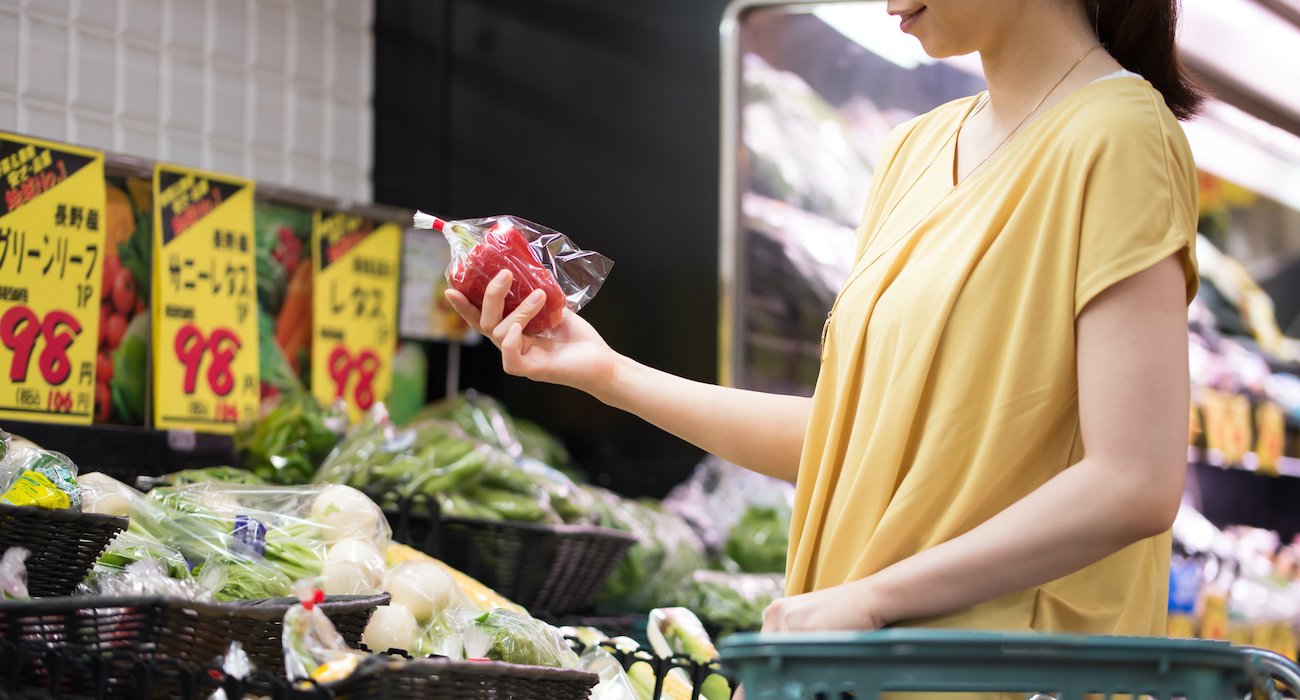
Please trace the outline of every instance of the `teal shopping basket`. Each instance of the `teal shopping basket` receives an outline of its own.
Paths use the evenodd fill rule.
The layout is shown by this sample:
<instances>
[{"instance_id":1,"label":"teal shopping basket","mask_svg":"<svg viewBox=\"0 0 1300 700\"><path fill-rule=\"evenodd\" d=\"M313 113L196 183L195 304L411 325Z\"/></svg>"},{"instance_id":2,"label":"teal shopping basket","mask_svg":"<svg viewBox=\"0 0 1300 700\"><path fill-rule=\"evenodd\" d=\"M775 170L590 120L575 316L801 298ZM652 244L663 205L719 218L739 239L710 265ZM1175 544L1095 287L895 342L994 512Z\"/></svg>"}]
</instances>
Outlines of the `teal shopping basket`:
<instances>
[{"instance_id":1,"label":"teal shopping basket","mask_svg":"<svg viewBox=\"0 0 1300 700\"><path fill-rule=\"evenodd\" d=\"M1061 700L1082 700L1086 694L1146 696L1162 699L1239 700L1250 695L1279 699L1278 681L1294 695L1300 688L1300 669L1284 657L1270 652L1213 641L1123 637L1095 637L936 630L899 629L871 632L759 634L737 634L721 643L722 668L744 688L746 700L844 700L848 698L872 698L887 692L1046 694Z\"/></svg>"}]
</instances>

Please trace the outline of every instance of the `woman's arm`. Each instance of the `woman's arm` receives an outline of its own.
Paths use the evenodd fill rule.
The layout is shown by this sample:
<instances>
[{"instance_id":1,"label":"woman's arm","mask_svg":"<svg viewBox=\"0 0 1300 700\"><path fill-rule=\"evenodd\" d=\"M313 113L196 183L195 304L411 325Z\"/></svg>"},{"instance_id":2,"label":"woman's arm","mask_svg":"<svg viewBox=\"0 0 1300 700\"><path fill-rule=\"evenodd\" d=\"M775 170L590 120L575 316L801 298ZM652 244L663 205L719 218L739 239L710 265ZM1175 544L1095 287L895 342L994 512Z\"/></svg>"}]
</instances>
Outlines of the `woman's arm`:
<instances>
[{"instance_id":1,"label":"woman's arm","mask_svg":"<svg viewBox=\"0 0 1300 700\"><path fill-rule=\"evenodd\" d=\"M837 587L778 601L765 614L765 630L871 629L899 621L941 615L1048 582L1085 567L1137 541L1167 531L1180 504L1186 467L1186 425L1189 388L1186 340L1185 282L1180 260L1170 258L1107 289L1086 307L1077 320L1077 359L1080 415L1085 458L991 519L959 537L919 553L866 578Z\"/></svg>"},{"instance_id":2,"label":"woman's arm","mask_svg":"<svg viewBox=\"0 0 1300 700\"><path fill-rule=\"evenodd\" d=\"M754 471L790 481L796 478L811 402L807 398L725 388L688 380L640 365L612 350L590 324L575 314L566 311L564 320L544 337L525 335L521 330L542 307L543 295L538 291L503 319L504 300L511 283L510 272L504 271L489 284L481 311L455 290L447 291L446 298L473 328L492 340L501 349L503 369L509 374L572 387L588 393L607 404L629 412L709 452Z\"/></svg>"}]
</instances>

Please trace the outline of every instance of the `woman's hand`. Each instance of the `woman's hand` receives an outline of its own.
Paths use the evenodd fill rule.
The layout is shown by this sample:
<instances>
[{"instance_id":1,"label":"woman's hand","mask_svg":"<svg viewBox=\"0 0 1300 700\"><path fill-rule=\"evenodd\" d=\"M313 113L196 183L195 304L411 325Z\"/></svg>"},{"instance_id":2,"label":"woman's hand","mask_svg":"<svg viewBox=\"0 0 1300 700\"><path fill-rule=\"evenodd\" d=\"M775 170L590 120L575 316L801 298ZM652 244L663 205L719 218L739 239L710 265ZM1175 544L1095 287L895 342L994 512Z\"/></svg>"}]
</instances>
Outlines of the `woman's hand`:
<instances>
[{"instance_id":1,"label":"woman's hand","mask_svg":"<svg viewBox=\"0 0 1300 700\"><path fill-rule=\"evenodd\" d=\"M505 299L512 282L512 273L503 269L487 286L482 309L476 308L460 291L448 290L444 296L455 310L477 331L489 339L501 350L503 368L509 374L543 382L565 385L592 393L611 383L614 378L617 356L590 324L569 310L565 310L563 320L544 337L524 334L523 329L542 308L545 294L537 289L509 315L503 317Z\"/></svg>"},{"instance_id":2,"label":"woman's hand","mask_svg":"<svg viewBox=\"0 0 1300 700\"><path fill-rule=\"evenodd\" d=\"M869 580L860 580L826 589L776 600L764 611L763 632L792 632L840 630L867 631L882 628L886 623L869 585Z\"/></svg>"}]
</instances>

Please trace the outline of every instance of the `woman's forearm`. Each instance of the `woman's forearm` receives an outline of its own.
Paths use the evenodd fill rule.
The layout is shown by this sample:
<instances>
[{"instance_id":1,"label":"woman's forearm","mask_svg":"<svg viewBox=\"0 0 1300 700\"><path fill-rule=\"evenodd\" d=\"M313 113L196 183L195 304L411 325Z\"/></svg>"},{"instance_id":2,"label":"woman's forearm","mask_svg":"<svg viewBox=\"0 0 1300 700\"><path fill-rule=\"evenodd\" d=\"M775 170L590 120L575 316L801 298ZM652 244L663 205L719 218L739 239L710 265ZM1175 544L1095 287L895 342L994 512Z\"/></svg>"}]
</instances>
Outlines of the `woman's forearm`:
<instances>
[{"instance_id":1,"label":"woman's forearm","mask_svg":"<svg viewBox=\"0 0 1300 700\"><path fill-rule=\"evenodd\" d=\"M1155 470L1139 465L1084 459L988 521L961 536L921 552L851 585L859 587L867 606L885 624L945 614L1057 579L1095 562L1139 540L1158 534L1170 528L1178 502L1162 494L1181 494L1181 474L1186 465L1167 465ZM1176 479L1180 484L1149 483L1152 473L1167 475L1163 480Z\"/></svg>"},{"instance_id":2,"label":"woman's forearm","mask_svg":"<svg viewBox=\"0 0 1300 700\"><path fill-rule=\"evenodd\" d=\"M792 482L796 476L811 404L808 398L734 389L688 380L640 364L620 355L610 381L591 393L604 403L629 412L676 436L726 460L755 471Z\"/></svg>"}]
</instances>

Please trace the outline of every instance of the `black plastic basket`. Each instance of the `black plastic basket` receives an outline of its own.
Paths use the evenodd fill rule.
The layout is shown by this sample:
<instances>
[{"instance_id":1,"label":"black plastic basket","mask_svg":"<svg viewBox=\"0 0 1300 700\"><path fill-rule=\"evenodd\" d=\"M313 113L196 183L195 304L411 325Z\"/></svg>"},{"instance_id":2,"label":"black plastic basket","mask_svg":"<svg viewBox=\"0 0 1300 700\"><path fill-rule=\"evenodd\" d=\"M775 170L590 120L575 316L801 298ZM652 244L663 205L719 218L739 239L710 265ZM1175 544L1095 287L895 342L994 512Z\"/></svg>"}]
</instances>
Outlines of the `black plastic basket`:
<instances>
[{"instance_id":1,"label":"black plastic basket","mask_svg":"<svg viewBox=\"0 0 1300 700\"><path fill-rule=\"evenodd\" d=\"M690 686L690 700L697 700L703 697L701 690L705 682L715 675L725 678L733 693L736 686L735 681L723 671L719 660L703 663L697 662L688 656L679 654L668 657L660 657L645 648L632 652L628 652L618 649L612 641L603 641L599 646L614 657L626 672L631 673L635 665L641 664L647 666L653 674L654 686L650 696L654 700L661 700L671 696L665 695L665 688L669 674L676 670L683 671ZM576 653L582 654L587 648L579 639L567 638Z\"/></svg>"},{"instance_id":2,"label":"black plastic basket","mask_svg":"<svg viewBox=\"0 0 1300 700\"><path fill-rule=\"evenodd\" d=\"M42 508L0 504L0 554L12 547L24 547L29 553L26 562L29 594L34 597L65 596L71 594L85 578L96 560L111 540L129 524L125 517Z\"/></svg>"},{"instance_id":3,"label":"black plastic basket","mask_svg":"<svg viewBox=\"0 0 1300 700\"><path fill-rule=\"evenodd\" d=\"M298 601L292 597L233 603L204 603L157 597L66 597L26 601L0 602L0 639L12 642L37 641L55 649L87 650L93 652L113 652L130 651L145 659L172 659L191 664L204 664L225 653L231 641L240 641L255 666L283 674L282 620L287 609ZM388 593L369 596L332 596L319 605L347 641L356 647L373 610L389 601Z\"/></svg>"},{"instance_id":4,"label":"black plastic basket","mask_svg":"<svg viewBox=\"0 0 1300 700\"><path fill-rule=\"evenodd\" d=\"M636 537L630 533L603 527L580 525L547 525L439 516L435 501L418 496L397 500L397 508L384 511L393 529L394 540L415 547L478 580L507 598L538 614L560 615L591 608L605 581L623 559Z\"/></svg>"},{"instance_id":5,"label":"black plastic basket","mask_svg":"<svg viewBox=\"0 0 1300 700\"><path fill-rule=\"evenodd\" d=\"M544 700L586 700L599 679L595 674L583 671L491 662L470 662L431 658L406 662L374 673L359 673L349 680L322 688L338 697L353 700Z\"/></svg>"}]
</instances>

